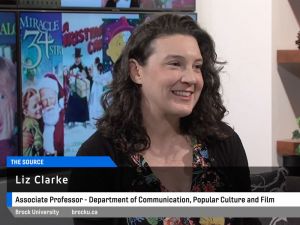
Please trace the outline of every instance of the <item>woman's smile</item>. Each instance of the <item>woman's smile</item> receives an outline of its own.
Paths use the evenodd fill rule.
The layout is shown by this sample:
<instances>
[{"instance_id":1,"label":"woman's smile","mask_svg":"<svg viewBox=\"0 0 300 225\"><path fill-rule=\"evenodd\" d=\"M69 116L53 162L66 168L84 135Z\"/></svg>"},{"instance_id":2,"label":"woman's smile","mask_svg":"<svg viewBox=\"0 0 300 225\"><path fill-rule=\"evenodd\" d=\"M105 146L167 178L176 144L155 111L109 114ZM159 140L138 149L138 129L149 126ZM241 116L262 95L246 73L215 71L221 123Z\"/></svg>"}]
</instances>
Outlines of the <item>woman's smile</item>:
<instances>
[{"instance_id":1,"label":"woman's smile","mask_svg":"<svg viewBox=\"0 0 300 225\"><path fill-rule=\"evenodd\" d=\"M185 98L190 97L191 97L193 93L192 91L177 90L172 90L172 93L177 96L183 97L187 97Z\"/></svg>"}]
</instances>

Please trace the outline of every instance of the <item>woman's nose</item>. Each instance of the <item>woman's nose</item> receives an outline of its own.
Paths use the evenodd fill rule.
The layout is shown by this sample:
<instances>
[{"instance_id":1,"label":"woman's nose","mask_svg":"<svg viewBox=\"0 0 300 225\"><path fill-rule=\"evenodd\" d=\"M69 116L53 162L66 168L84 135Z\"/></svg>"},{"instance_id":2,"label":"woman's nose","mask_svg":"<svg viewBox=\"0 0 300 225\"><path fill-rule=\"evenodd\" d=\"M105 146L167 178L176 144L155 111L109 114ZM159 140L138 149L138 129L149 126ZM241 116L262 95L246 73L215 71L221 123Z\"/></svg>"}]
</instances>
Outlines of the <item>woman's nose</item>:
<instances>
[{"instance_id":1,"label":"woman's nose","mask_svg":"<svg viewBox=\"0 0 300 225\"><path fill-rule=\"evenodd\" d=\"M197 79L196 80L196 76L198 76L200 75L196 73L193 68L187 68L183 71L183 75L181 81L185 83L194 84L195 84Z\"/></svg>"}]
</instances>

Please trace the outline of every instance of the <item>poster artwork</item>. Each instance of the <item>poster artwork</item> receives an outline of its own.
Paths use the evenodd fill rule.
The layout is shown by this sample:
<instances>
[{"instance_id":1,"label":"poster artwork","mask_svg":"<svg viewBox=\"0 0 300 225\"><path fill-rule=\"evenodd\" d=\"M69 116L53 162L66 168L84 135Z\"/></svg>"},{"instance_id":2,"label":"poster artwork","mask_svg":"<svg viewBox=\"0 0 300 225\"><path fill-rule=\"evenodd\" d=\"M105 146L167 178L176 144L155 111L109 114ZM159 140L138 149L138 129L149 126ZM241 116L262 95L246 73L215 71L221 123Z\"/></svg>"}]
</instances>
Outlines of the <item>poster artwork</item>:
<instances>
[{"instance_id":1,"label":"poster artwork","mask_svg":"<svg viewBox=\"0 0 300 225\"><path fill-rule=\"evenodd\" d=\"M62 58L61 18L61 13L21 13L20 20L20 39L22 71L22 108L23 120L22 124L23 138L23 144L22 151L24 156L60 156L64 155L64 132L63 128L64 122L64 101L65 95L63 87ZM33 141L28 138L25 137L32 137Z\"/></svg>"},{"instance_id":2,"label":"poster artwork","mask_svg":"<svg viewBox=\"0 0 300 225\"><path fill-rule=\"evenodd\" d=\"M18 135L16 123L17 105L17 87L16 42L16 31L15 14L7 12L0 12L0 168L5 167L6 163L6 156L13 156L18 154L17 147L18 147L17 138L18 140L17 134Z\"/></svg>"},{"instance_id":3,"label":"poster artwork","mask_svg":"<svg viewBox=\"0 0 300 225\"><path fill-rule=\"evenodd\" d=\"M129 37L134 27L139 21L139 14L83 14L65 13L62 17L62 21L63 49L64 53L63 58L63 71L65 82L66 97L65 106L66 111L65 118L65 155L76 155L78 149L83 142L96 131L96 120L104 114L100 101L103 93L107 90L112 79L112 75L111 71L114 63L119 56ZM78 20L78 18L84 18L84 20Z\"/></svg>"}]
</instances>

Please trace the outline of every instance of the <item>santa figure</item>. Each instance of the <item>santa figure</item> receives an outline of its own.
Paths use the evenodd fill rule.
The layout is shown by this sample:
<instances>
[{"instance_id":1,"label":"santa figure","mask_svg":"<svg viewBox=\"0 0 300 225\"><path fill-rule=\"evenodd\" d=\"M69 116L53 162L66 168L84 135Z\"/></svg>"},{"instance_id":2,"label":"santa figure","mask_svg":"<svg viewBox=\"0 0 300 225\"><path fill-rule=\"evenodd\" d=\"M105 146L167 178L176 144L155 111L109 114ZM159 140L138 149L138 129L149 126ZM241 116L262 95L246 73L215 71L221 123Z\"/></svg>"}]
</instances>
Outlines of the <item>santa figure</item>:
<instances>
[{"instance_id":1,"label":"santa figure","mask_svg":"<svg viewBox=\"0 0 300 225\"><path fill-rule=\"evenodd\" d=\"M42 116L44 125L43 134L43 147L45 151L45 156L63 155L64 143L64 137L63 133L64 127L63 128L64 122L64 96L63 89L60 84L57 78L54 74L48 73L41 79L39 87L39 91L41 100L42 108Z\"/></svg>"}]
</instances>

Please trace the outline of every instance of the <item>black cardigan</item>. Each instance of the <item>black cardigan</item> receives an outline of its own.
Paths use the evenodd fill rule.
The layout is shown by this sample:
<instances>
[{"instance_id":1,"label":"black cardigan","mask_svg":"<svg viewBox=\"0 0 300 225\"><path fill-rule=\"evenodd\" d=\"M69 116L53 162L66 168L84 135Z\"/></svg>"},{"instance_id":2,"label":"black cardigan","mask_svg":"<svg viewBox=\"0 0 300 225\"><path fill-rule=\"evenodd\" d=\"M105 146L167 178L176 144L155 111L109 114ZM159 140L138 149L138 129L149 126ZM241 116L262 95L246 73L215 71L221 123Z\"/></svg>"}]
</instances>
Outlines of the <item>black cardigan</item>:
<instances>
[{"instance_id":1,"label":"black cardigan","mask_svg":"<svg viewBox=\"0 0 300 225\"><path fill-rule=\"evenodd\" d=\"M119 169L97 169L85 171L81 169L73 171L71 179L70 191L78 192L83 191L93 191L97 192L101 191L116 192L121 191L123 192L130 191L131 182L134 177L134 171L129 169L132 168L128 156L120 151L114 150L112 145L112 141L102 136L100 131L96 131L80 148L77 154L79 156L110 156L117 165ZM243 146L239 137L231 128L227 127L226 128L229 134L229 137L223 140L217 140L207 145L209 158L213 167L217 169L222 178L224 183L226 183L226 191L243 192L251 191L250 186L250 177L247 159ZM95 219L74 219L74 225L94 225L98 224L113 225L127 225L126 218L99 218ZM245 225L253 225L260 224L258 220L254 219L236 219L234 224Z\"/></svg>"}]
</instances>

